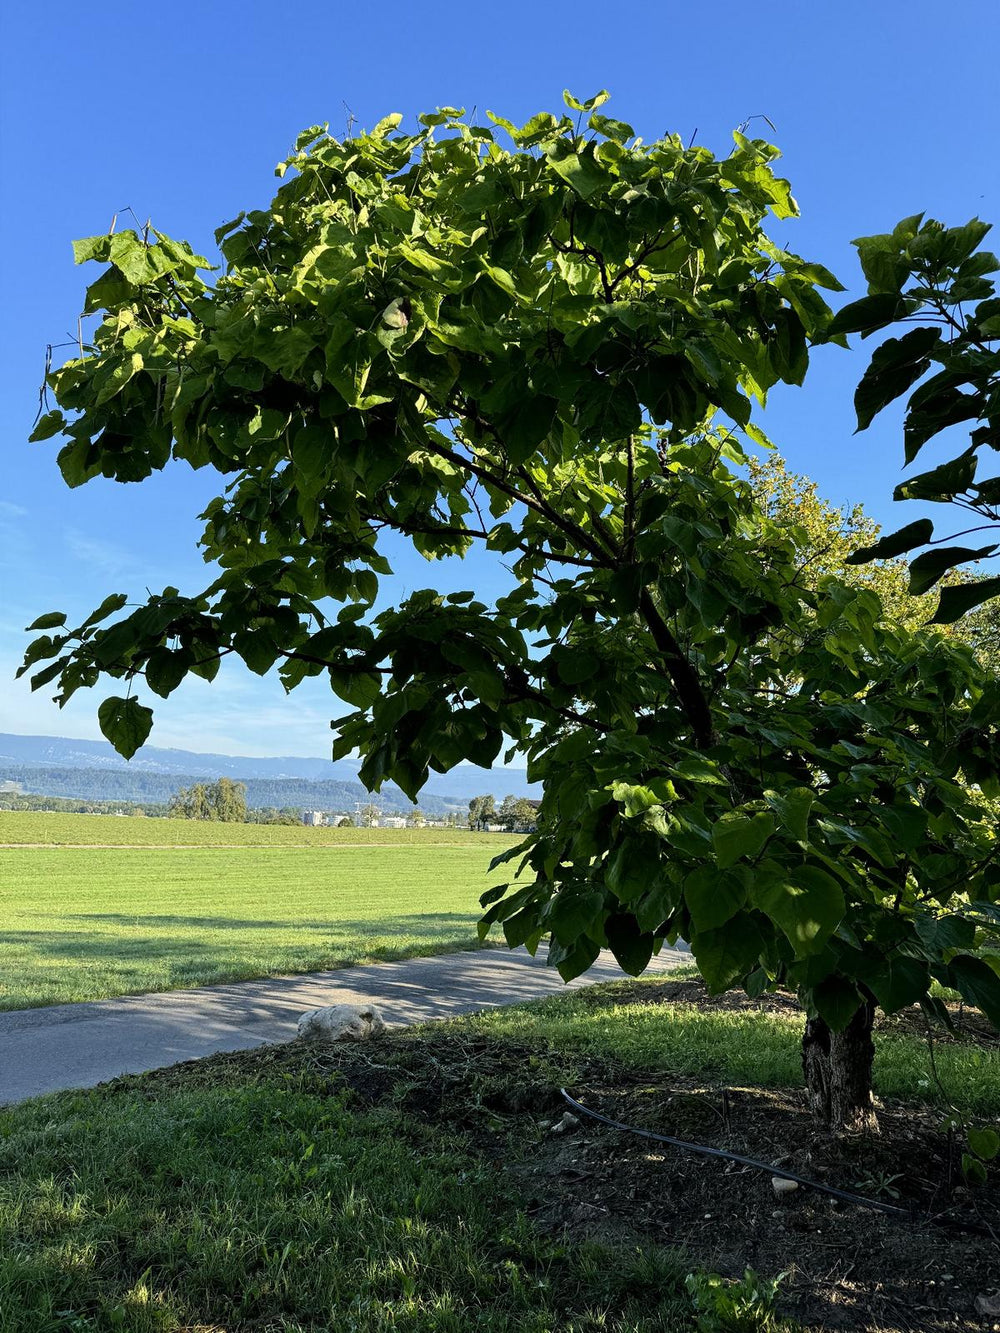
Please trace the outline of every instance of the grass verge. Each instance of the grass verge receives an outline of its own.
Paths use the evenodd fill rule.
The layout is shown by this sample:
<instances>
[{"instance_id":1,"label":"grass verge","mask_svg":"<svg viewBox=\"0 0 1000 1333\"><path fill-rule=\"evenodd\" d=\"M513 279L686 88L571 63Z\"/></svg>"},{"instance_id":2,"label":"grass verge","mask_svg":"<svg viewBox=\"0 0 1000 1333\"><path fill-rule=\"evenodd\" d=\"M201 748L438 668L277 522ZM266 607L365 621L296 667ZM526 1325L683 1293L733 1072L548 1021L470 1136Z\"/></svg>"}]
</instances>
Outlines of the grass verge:
<instances>
[{"instance_id":1,"label":"grass verge","mask_svg":"<svg viewBox=\"0 0 1000 1333\"><path fill-rule=\"evenodd\" d=\"M669 978L613 983L526 1005L512 1006L459 1020L467 1029L569 1056L571 1052L647 1072L667 1072L682 1077L702 1077L718 1083L797 1089L802 1082L800 1045L804 1015L790 999L766 997L759 1006L732 994L710 1000L689 969L679 969ZM954 1108L969 1116L1000 1118L1000 1036L994 1043L934 1039L934 1061L940 1081L935 1080L925 1036L920 1034L918 1018L912 1014L878 1021L875 1036L874 1084L877 1095Z\"/></svg>"}]
</instances>

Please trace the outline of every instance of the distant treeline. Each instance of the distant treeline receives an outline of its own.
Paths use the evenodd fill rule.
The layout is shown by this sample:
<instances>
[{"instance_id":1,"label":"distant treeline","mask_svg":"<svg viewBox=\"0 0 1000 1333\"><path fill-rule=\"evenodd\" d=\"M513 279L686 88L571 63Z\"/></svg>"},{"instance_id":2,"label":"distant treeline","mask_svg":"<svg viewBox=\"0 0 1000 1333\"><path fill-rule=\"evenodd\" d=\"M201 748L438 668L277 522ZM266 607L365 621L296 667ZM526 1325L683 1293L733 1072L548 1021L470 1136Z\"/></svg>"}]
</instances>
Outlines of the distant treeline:
<instances>
[{"instance_id":1,"label":"distant treeline","mask_svg":"<svg viewBox=\"0 0 1000 1333\"><path fill-rule=\"evenodd\" d=\"M22 793L0 792L0 811L49 812L141 816L156 818L170 818L174 813L168 804L156 803L141 804L128 801L93 801L62 797ZM254 824L274 824L297 825L301 823L301 811L295 807L276 808L272 807L261 807L246 810L243 822Z\"/></svg>"},{"instance_id":2,"label":"distant treeline","mask_svg":"<svg viewBox=\"0 0 1000 1333\"><path fill-rule=\"evenodd\" d=\"M25 793L2 792L0 796L0 810L11 811L35 811L69 813L145 815L152 817L166 817L169 812L168 805L160 803L148 803L141 805L135 802L90 800Z\"/></svg>"},{"instance_id":3,"label":"distant treeline","mask_svg":"<svg viewBox=\"0 0 1000 1333\"><path fill-rule=\"evenodd\" d=\"M205 780L197 776L154 773L139 769L44 767L6 762L0 769L0 781L15 781L25 793L66 798L86 803L114 802L121 809L124 803L136 804L148 810L155 805L167 806L179 788L197 785ZM310 809L328 812L351 811L358 802L368 802L372 798L359 783L325 780L245 778L247 804L252 809ZM378 794L379 807L386 812L407 813L412 807L406 797L386 787ZM440 798L428 795L420 800L428 814L444 813L454 806Z\"/></svg>"}]
</instances>

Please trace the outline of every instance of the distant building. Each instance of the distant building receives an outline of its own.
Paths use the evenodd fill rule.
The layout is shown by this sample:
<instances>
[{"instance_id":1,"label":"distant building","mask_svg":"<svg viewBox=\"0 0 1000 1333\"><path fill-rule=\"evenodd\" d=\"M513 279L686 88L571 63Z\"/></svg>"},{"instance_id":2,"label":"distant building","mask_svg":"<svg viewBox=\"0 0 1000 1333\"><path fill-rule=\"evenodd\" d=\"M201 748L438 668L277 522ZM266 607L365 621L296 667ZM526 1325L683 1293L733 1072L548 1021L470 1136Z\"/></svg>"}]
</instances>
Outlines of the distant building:
<instances>
[{"instance_id":1,"label":"distant building","mask_svg":"<svg viewBox=\"0 0 1000 1333\"><path fill-rule=\"evenodd\" d=\"M305 826L324 826L327 822L327 817L325 813L321 811L304 811L302 815L302 821Z\"/></svg>"},{"instance_id":2,"label":"distant building","mask_svg":"<svg viewBox=\"0 0 1000 1333\"><path fill-rule=\"evenodd\" d=\"M379 819L378 826L383 828L400 829L407 827L407 822L404 817L394 816L386 816Z\"/></svg>"}]
</instances>

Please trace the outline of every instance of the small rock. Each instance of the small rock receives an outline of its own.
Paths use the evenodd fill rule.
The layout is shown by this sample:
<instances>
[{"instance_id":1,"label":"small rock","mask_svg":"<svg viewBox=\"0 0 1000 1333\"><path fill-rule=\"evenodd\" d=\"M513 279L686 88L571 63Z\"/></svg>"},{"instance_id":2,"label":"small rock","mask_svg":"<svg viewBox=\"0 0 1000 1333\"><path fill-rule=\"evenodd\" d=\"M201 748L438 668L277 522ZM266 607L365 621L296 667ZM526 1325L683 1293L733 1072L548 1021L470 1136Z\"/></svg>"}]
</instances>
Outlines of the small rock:
<instances>
[{"instance_id":1,"label":"small rock","mask_svg":"<svg viewBox=\"0 0 1000 1333\"><path fill-rule=\"evenodd\" d=\"M1000 1317L1000 1291L995 1291L990 1294L983 1294L976 1296L975 1307L977 1313L985 1317Z\"/></svg>"},{"instance_id":2,"label":"small rock","mask_svg":"<svg viewBox=\"0 0 1000 1333\"><path fill-rule=\"evenodd\" d=\"M549 1132L552 1134L564 1134L571 1131L579 1126L580 1122L578 1118L571 1113L567 1111L563 1116L561 1120L552 1125Z\"/></svg>"},{"instance_id":3,"label":"small rock","mask_svg":"<svg viewBox=\"0 0 1000 1333\"><path fill-rule=\"evenodd\" d=\"M305 1013L300 1018L297 1025L298 1036L305 1040L327 1043L347 1041L366 1041L380 1034L385 1029L385 1023L378 1009L372 1006L359 1006L343 1004L330 1006Z\"/></svg>"},{"instance_id":4,"label":"small rock","mask_svg":"<svg viewBox=\"0 0 1000 1333\"><path fill-rule=\"evenodd\" d=\"M796 1191L799 1187L797 1182L778 1176L773 1176L771 1180L772 1188L775 1195L782 1197L790 1194Z\"/></svg>"}]
</instances>

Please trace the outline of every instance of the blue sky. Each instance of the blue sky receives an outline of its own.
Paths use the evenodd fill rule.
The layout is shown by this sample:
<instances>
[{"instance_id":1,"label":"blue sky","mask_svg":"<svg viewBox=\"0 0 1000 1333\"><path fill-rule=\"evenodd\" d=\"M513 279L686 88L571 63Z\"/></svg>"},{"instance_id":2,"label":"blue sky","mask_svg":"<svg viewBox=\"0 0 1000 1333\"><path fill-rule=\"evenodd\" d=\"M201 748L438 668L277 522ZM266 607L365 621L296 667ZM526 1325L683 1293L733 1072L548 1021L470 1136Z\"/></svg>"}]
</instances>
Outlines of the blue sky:
<instances>
[{"instance_id":1,"label":"blue sky","mask_svg":"<svg viewBox=\"0 0 1000 1333\"><path fill-rule=\"evenodd\" d=\"M769 117L752 125L779 145L803 218L771 227L774 239L831 268L856 296L861 280L850 240L922 210L956 225L975 215L1000 220L994 64L1000 47L1000 9L994 0L790 4L592 3L418 4L341 5L310 0L179 0L155 10L135 4L89 7L54 1L12 7L5 24L0 104L5 206L0 212L5 304L0 352L0 417L5 461L0 509L0 731L96 737L100 691L78 695L64 711L11 680L26 641L22 627L48 608L84 615L109 591L141 592L172 582L192 592L208 581L195 547L197 513L214 491L209 476L178 467L137 487L99 481L69 492L54 466L58 442L27 446L47 344L61 342L75 330L86 274L72 265L70 240L102 231L125 208L212 254L212 229L244 208L266 205L276 185L271 171L301 128L322 121L342 130L349 111L365 126L396 110L408 118L439 105L488 108L520 122L539 109L559 110L564 86L585 97L605 86L614 94L609 112L629 121L646 140L674 130L724 154L733 128L754 114ZM828 348L816 355L805 389L775 392L763 423L794 469L812 475L830 501L862 501L875 517L895 527L916 515L890 503L902 462L897 416L855 438L851 398L866 355ZM259 679L232 665L211 686L193 681L157 707L152 744L253 754L328 755L328 721L340 705L315 681L286 697L276 678ZM481 562L469 577L406 555L397 562L399 585L494 588L498 577Z\"/></svg>"}]
</instances>

